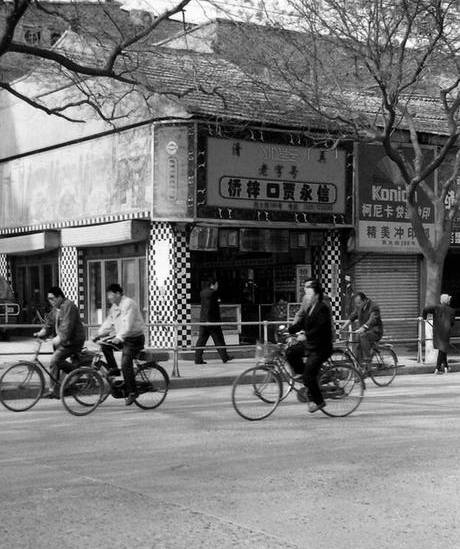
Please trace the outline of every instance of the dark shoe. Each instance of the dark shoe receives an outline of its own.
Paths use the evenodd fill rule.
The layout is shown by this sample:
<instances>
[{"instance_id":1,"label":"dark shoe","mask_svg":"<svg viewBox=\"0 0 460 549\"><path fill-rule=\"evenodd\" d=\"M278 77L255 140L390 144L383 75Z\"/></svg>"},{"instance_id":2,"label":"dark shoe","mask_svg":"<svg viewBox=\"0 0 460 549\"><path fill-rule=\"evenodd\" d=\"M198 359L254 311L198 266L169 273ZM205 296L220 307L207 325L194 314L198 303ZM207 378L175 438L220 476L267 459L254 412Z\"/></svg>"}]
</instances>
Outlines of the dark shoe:
<instances>
[{"instance_id":1,"label":"dark shoe","mask_svg":"<svg viewBox=\"0 0 460 549\"><path fill-rule=\"evenodd\" d=\"M137 397L138 396L134 393L130 393L126 399L125 400L125 405L128 406L132 405L135 401Z\"/></svg>"},{"instance_id":2,"label":"dark shoe","mask_svg":"<svg viewBox=\"0 0 460 549\"><path fill-rule=\"evenodd\" d=\"M195 364L199 365L202 364L207 364L207 362L203 360L199 361L195 361Z\"/></svg>"},{"instance_id":3,"label":"dark shoe","mask_svg":"<svg viewBox=\"0 0 460 549\"><path fill-rule=\"evenodd\" d=\"M108 375L112 377L117 377L121 375L121 370L117 368L118 369L112 369L108 371Z\"/></svg>"},{"instance_id":4,"label":"dark shoe","mask_svg":"<svg viewBox=\"0 0 460 549\"><path fill-rule=\"evenodd\" d=\"M308 403L308 409L310 413L313 413L324 408L326 405L325 401L320 404L317 404L313 402L309 402L311 403Z\"/></svg>"},{"instance_id":5,"label":"dark shoe","mask_svg":"<svg viewBox=\"0 0 460 549\"><path fill-rule=\"evenodd\" d=\"M223 360L223 363L225 363L234 359L234 357L230 355L228 355L226 359Z\"/></svg>"}]
</instances>

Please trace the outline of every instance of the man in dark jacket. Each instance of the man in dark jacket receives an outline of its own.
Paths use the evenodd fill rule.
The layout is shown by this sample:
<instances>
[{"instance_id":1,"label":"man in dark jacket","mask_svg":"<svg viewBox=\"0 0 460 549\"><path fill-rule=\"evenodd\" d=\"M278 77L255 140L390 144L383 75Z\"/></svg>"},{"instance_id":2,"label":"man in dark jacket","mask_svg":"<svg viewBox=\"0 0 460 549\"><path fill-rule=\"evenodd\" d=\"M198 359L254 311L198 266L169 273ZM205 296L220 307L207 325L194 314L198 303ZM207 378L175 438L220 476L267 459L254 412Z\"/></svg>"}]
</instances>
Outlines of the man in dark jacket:
<instances>
[{"instance_id":1,"label":"man in dark jacket","mask_svg":"<svg viewBox=\"0 0 460 549\"><path fill-rule=\"evenodd\" d=\"M299 341L287 349L286 358L295 372L303 374L303 380L309 394L309 411L314 412L324 407L325 403L318 382L318 377L321 366L332 354L332 330L331 309L323 300L323 291L318 281L312 280L306 288L303 303L304 307L297 313L294 324L289 327L289 332L293 334L304 331L305 335L299 337L305 341Z\"/></svg>"},{"instance_id":2,"label":"man in dark jacket","mask_svg":"<svg viewBox=\"0 0 460 549\"><path fill-rule=\"evenodd\" d=\"M205 282L205 287L200 294L201 301L200 322L221 322L219 300L217 295L218 283L215 279L211 279ZM211 326L200 326L198 339L196 343L196 347L204 347L209 337L211 336L219 354L223 362L225 363L234 358L227 354L225 347L225 342L221 326L215 325ZM206 364L203 360L203 349L197 349L195 352L195 364Z\"/></svg>"},{"instance_id":3,"label":"man in dark jacket","mask_svg":"<svg viewBox=\"0 0 460 549\"><path fill-rule=\"evenodd\" d=\"M426 319L428 314L433 314L433 347L438 350L437 362L435 372L437 374L441 374L448 371L447 353L450 346L450 337L453 326L455 322L455 310L450 307L451 296L443 293L440 297L440 304L436 306L429 306L424 308L423 313L423 318Z\"/></svg>"},{"instance_id":4,"label":"man in dark jacket","mask_svg":"<svg viewBox=\"0 0 460 549\"><path fill-rule=\"evenodd\" d=\"M54 334L52 342L54 351L50 361L50 372L55 380L59 380L60 370L69 371L70 364L65 359L80 352L83 346L85 339L85 333L84 329L77 306L71 301L65 297L62 291L59 287L53 287L49 289L47 298L52 306L52 310L47 316L43 328L38 332L34 333L35 337L44 338ZM57 383L51 378L50 387L49 398L59 398L59 388Z\"/></svg>"},{"instance_id":5,"label":"man in dark jacket","mask_svg":"<svg viewBox=\"0 0 460 549\"><path fill-rule=\"evenodd\" d=\"M359 359L365 362L370 362L371 356L372 346L383 337L383 324L381 318L379 306L371 300L362 292L358 292L354 298L354 302L355 308L341 329L345 331L352 322L358 321L359 326L356 332L359 338Z\"/></svg>"}]
</instances>

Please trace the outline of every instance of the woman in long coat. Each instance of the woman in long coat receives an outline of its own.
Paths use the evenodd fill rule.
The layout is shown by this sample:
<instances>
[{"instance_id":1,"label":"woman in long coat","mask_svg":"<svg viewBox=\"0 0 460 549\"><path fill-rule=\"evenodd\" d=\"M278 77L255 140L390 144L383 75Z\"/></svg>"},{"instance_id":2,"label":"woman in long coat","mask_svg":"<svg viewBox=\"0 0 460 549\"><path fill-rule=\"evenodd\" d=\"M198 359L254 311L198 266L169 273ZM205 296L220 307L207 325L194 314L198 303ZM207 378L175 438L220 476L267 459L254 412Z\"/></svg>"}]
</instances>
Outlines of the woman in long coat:
<instances>
[{"instance_id":1,"label":"woman in long coat","mask_svg":"<svg viewBox=\"0 0 460 549\"><path fill-rule=\"evenodd\" d=\"M433 347L438 350L438 355L435 373L440 375L444 371L448 371L447 355L450 345L450 339L452 328L455 322L455 313L454 309L450 307L451 296L443 293L440 297L440 305L429 307L425 307L423 311L423 318L426 319L428 314L433 314Z\"/></svg>"}]
</instances>

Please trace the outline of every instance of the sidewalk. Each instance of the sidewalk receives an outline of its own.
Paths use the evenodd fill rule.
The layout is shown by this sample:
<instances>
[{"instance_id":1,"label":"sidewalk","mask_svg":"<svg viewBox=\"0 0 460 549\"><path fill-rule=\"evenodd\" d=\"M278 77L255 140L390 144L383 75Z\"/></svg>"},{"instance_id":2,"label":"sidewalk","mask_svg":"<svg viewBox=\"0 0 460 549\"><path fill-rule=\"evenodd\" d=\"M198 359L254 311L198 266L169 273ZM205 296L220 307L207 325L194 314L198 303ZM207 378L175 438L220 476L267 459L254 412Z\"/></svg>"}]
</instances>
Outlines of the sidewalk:
<instances>
[{"instance_id":1,"label":"sidewalk","mask_svg":"<svg viewBox=\"0 0 460 549\"><path fill-rule=\"evenodd\" d=\"M254 364L254 359L250 357L241 358L237 356L230 362L223 364L220 359L206 358L211 354L204 352L204 359L208 363L203 365L195 365L193 360L179 359L178 366L179 376L172 376L173 368L172 351L169 361L160 363L168 372L171 382L171 388L189 388L206 387L222 385L231 385L236 376L244 370ZM33 338L8 342L0 342L0 375L7 366L19 360L32 360L35 344ZM399 375L430 373L434 372L434 365L417 363L415 356L404 355L398 354L398 360L401 367L397 370ZM50 342L46 342L42 347L40 359L46 367L52 350ZM460 355L451 355L449 361L452 372L460 372ZM231 349L231 354L237 354L237 350Z\"/></svg>"}]
</instances>

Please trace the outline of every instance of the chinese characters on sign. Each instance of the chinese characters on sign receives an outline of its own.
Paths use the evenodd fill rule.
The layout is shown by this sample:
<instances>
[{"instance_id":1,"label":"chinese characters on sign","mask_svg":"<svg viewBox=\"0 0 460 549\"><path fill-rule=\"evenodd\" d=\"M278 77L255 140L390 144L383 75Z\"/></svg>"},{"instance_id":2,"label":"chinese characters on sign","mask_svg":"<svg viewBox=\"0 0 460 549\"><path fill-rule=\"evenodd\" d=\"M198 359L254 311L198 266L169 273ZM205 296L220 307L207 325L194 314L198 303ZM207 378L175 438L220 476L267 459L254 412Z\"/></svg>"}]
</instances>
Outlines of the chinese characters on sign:
<instances>
[{"instance_id":1,"label":"chinese characters on sign","mask_svg":"<svg viewBox=\"0 0 460 549\"><path fill-rule=\"evenodd\" d=\"M305 147L292 145L283 145L234 139L208 137L206 205L237 210L256 210L264 213L264 219L270 219L269 212L295 212L301 214L305 212L325 212L333 214L343 214L345 210L345 189L346 153L342 149L322 151Z\"/></svg>"},{"instance_id":2,"label":"chinese characters on sign","mask_svg":"<svg viewBox=\"0 0 460 549\"><path fill-rule=\"evenodd\" d=\"M359 160L360 170L358 212L358 249L366 250L419 253L419 247L409 217L407 206L407 192L398 170L386 155L381 147L368 145L360 147ZM434 234L433 224L434 218L433 206L421 189L416 192L416 200L418 204L418 213L424 224L426 234L431 238ZM434 183L428 180L429 185ZM427 155L431 154L428 149Z\"/></svg>"},{"instance_id":3,"label":"chinese characters on sign","mask_svg":"<svg viewBox=\"0 0 460 549\"><path fill-rule=\"evenodd\" d=\"M295 209L300 208L305 211L305 205L312 204L317 209L318 205L329 206L332 210L332 205L336 202L337 192L335 185L327 183L319 184L315 183L282 181L223 176L220 180L220 193L222 197L227 198L245 200L252 200L256 207L268 209Z\"/></svg>"}]
</instances>

